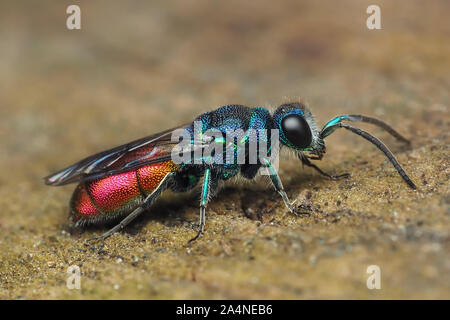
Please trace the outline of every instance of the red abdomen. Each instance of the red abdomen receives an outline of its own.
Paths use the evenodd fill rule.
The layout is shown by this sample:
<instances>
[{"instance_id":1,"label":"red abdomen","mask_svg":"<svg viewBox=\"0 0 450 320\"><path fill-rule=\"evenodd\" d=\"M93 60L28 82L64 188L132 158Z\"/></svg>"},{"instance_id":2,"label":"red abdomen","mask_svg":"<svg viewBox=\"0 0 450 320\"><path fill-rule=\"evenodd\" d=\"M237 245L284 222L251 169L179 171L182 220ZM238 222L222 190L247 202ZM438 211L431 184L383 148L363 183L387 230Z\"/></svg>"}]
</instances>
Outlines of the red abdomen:
<instances>
[{"instance_id":1,"label":"red abdomen","mask_svg":"<svg viewBox=\"0 0 450 320\"><path fill-rule=\"evenodd\" d=\"M86 182L81 182L74 191L71 202L71 219L78 224L83 224L89 222L93 222L104 221L113 218L118 215L123 215L129 213L135 208L142 203L146 196L150 194L160 183L168 173L176 171L178 167L171 161L167 161L142 167L136 170L122 173Z\"/></svg>"}]
</instances>

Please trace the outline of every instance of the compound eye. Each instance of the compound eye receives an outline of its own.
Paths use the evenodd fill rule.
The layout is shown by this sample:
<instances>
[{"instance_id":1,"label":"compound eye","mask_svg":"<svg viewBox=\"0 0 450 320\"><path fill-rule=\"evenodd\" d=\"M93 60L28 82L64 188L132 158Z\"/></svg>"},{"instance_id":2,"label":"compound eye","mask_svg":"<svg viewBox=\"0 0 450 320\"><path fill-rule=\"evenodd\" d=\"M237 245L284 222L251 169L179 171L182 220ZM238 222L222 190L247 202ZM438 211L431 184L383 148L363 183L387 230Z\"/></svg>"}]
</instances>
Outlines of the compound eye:
<instances>
[{"instance_id":1,"label":"compound eye","mask_svg":"<svg viewBox=\"0 0 450 320\"><path fill-rule=\"evenodd\" d=\"M299 148L305 148L311 145L312 139L312 134L310 128L308 124L304 118L298 115L293 114L287 116L282 119L281 125L284 135L289 142L295 146Z\"/></svg>"}]
</instances>

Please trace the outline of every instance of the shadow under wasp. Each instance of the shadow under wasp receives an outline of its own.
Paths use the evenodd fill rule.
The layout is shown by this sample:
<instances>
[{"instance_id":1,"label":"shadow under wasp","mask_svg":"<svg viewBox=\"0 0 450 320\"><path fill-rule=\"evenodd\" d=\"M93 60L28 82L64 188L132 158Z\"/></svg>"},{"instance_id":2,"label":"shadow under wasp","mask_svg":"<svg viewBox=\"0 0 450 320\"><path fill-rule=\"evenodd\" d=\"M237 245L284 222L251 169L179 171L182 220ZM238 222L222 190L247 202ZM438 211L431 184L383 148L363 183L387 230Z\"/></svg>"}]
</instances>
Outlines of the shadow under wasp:
<instances>
[{"instance_id":1,"label":"shadow under wasp","mask_svg":"<svg viewBox=\"0 0 450 320\"><path fill-rule=\"evenodd\" d=\"M382 128L403 143L410 144L408 140L383 121L362 115L343 115L333 118L319 131L311 113L303 103L295 102L280 105L272 114L267 109L259 107L253 108L240 105L228 105L200 115L192 123L158 133L88 157L45 178L46 184L56 186L77 182L78 184L72 196L70 216L75 225L97 224L123 217L120 223L102 235L88 240L103 239L122 229L143 212L148 209L164 190L169 189L175 192L185 192L201 184L200 208L200 223L198 232L189 242L198 238L204 230L207 203L219 190L220 182L239 175L247 179L253 179L261 169L265 169L275 189L281 196L287 208L293 213L298 214L303 213L289 200L276 169L269 156L273 142L265 133L269 130L277 130L280 148L289 148L295 151L303 164L313 168L326 177L333 179L348 177L349 174L331 175L323 171L310 160L322 160L325 150L324 139L337 129L343 128L360 136L369 141L382 151L403 179L413 189L417 188L405 172L389 149L378 139L365 131L350 125L345 122L367 122ZM234 158L237 150L244 150L244 162L224 161L212 161L200 152L200 158L190 157L196 161L173 162L173 151L180 141L172 137L175 131L180 131L191 138L188 143L191 147L188 152L192 155L199 150L203 150L214 144L224 143L223 138L204 139L203 135L211 128L226 136L227 131L239 129L257 134L252 136L259 146L263 141L267 146L266 151L257 153L256 161L248 161L251 156L248 148L253 139L248 135L231 143L231 148L218 157L230 159L230 149ZM195 127L194 123L200 123L200 130ZM217 159L217 155L212 153L212 158Z\"/></svg>"}]
</instances>

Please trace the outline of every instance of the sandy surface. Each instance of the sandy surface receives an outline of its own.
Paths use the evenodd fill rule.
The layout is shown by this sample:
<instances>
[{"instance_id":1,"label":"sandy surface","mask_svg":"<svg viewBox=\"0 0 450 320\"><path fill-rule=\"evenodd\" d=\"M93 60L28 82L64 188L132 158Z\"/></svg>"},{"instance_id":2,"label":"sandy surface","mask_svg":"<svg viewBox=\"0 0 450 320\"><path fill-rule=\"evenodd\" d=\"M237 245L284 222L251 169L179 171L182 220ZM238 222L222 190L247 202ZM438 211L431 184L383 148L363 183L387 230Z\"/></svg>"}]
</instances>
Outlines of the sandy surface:
<instances>
[{"instance_id":1,"label":"sandy surface","mask_svg":"<svg viewBox=\"0 0 450 320\"><path fill-rule=\"evenodd\" d=\"M0 242L0 298L14 299L177 298L450 298L449 120L450 28L446 14L450 8L447 1L433 1L423 7L420 1L377 1L382 9L382 30L369 31L365 25L367 1L311 2L294 1L276 5L273 1L242 3L237 1L215 2L207 0L150 3L128 1L126 6L103 1L78 1L82 11L82 31L68 31L65 26L67 1L20 4L15 1L2 1L0 5ZM67 219L69 201L74 185L57 188L44 186L42 177L88 155L185 122L206 111L232 102L255 106L273 106L299 97L305 100L321 125L337 114L361 113L382 118L412 140L412 148L405 148L387 134L368 126L363 126L387 143L420 189L411 191L379 151L362 139L347 132L338 132L327 140L328 153L320 164L323 169L333 173L352 172L351 178L335 182L325 179L292 158L282 162L280 174L290 197L311 208L311 216L296 217L287 212L279 196L263 181L242 185L228 185L209 206L206 232L201 239L187 247L186 243L195 233L198 209L197 195L167 196L123 232L93 246L84 246L84 240L104 232L108 227L72 230ZM81 291L66 288L67 268L73 264L81 267ZM369 290L366 285L368 265L378 265L381 270L381 290Z\"/></svg>"}]
</instances>

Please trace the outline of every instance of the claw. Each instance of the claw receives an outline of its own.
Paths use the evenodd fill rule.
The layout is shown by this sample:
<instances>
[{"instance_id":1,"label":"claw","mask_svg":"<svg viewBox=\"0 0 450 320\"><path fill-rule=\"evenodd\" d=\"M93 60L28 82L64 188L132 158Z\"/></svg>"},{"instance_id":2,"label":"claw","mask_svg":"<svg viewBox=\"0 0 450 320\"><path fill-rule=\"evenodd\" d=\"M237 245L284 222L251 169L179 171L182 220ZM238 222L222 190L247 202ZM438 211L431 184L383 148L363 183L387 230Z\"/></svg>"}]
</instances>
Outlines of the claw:
<instances>
[{"instance_id":1,"label":"claw","mask_svg":"<svg viewBox=\"0 0 450 320\"><path fill-rule=\"evenodd\" d=\"M102 235L90 238L85 240L86 244L87 242L98 241L104 239L105 239L110 235L105 236L104 234Z\"/></svg>"},{"instance_id":2,"label":"claw","mask_svg":"<svg viewBox=\"0 0 450 320\"><path fill-rule=\"evenodd\" d=\"M203 231L204 230L199 230L196 235L197 236L195 236L188 241L187 244L188 245L195 241L196 240L200 237Z\"/></svg>"},{"instance_id":3,"label":"claw","mask_svg":"<svg viewBox=\"0 0 450 320\"><path fill-rule=\"evenodd\" d=\"M343 173L345 174L335 175L330 175L329 177L333 180L338 180L342 178L347 178L351 176L351 174L349 173Z\"/></svg>"},{"instance_id":4,"label":"claw","mask_svg":"<svg viewBox=\"0 0 450 320\"><path fill-rule=\"evenodd\" d=\"M288 208L293 214L298 215L310 214L310 212L302 211L299 210L298 207L294 206L294 205L297 200L297 199L293 201L294 202L289 203Z\"/></svg>"}]
</instances>

